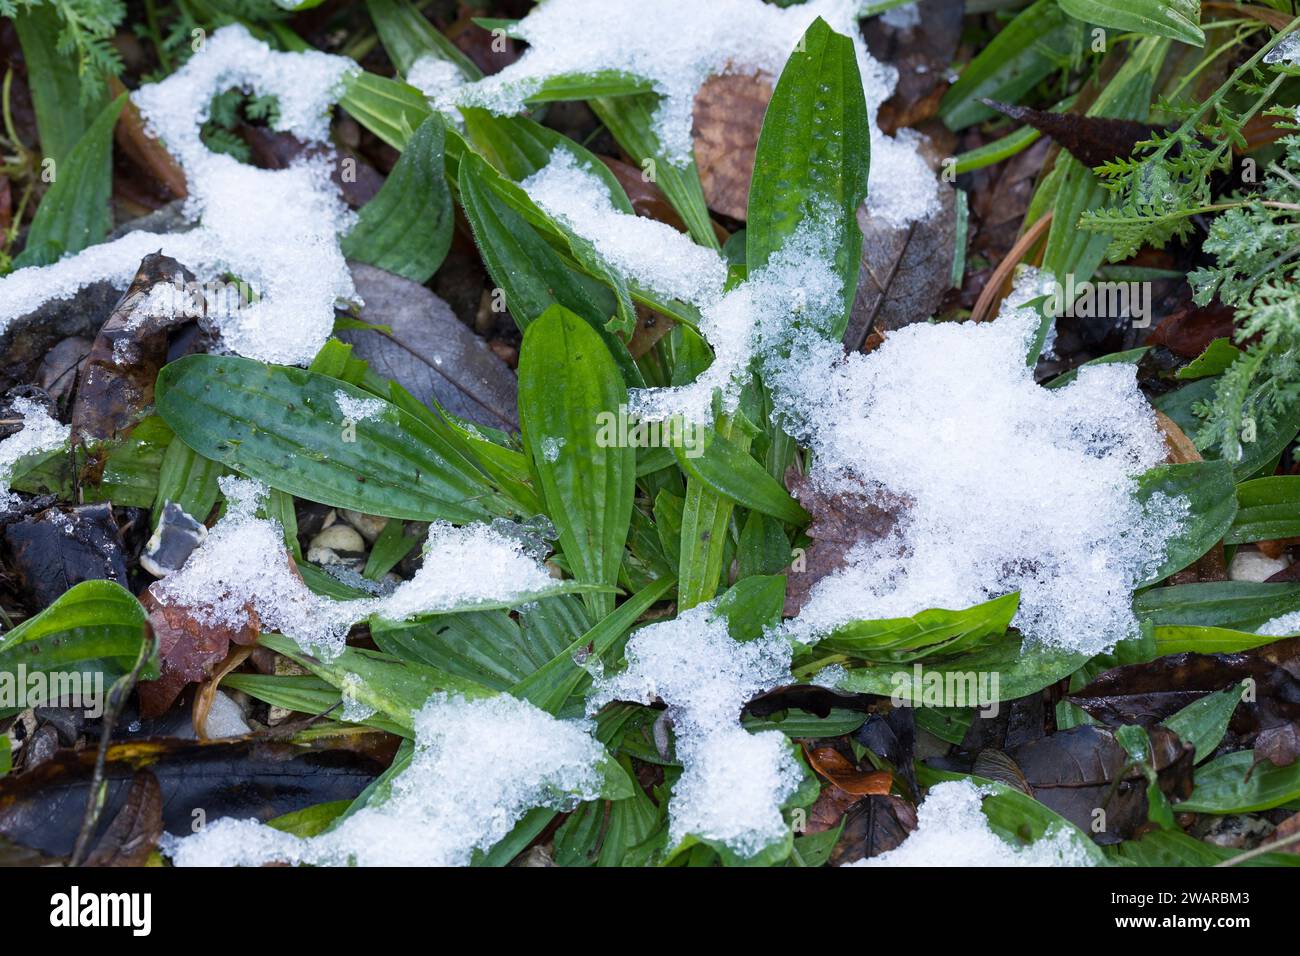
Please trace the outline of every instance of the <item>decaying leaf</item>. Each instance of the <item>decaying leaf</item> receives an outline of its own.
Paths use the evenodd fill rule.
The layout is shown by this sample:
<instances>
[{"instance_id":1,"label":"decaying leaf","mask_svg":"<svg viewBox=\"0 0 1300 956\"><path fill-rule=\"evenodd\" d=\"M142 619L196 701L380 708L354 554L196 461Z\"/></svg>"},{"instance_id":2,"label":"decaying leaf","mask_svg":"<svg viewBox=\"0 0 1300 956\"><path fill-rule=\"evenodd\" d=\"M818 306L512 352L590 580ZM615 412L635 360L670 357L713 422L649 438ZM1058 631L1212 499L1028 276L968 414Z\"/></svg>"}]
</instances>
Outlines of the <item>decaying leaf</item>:
<instances>
[{"instance_id":1,"label":"decaying leaf","mask_svg":"<svg viewBox=\"0 0 1300 956\"><path fill-rule=\"evenodd\" d=\"M479 424L507 430L518 430L515 373L457 318L445 302L421 285L372 266L352 262L351 269L356 291L365 304L359 316L364 323L386 326L388 331L365 329L341 329L339 338L353 345L354 355L369 362L373 371L382 378L394 380L423 402L437 401L445 410Z\"/></svg>"},{"instance_id":2,"label":"decaying leaf","mask_svg":"<svg viewBox=\"0 0 1300 956\"><path fill-rule=\"evenodd\" d=\"M910 802L893 795L871 795L855 803L844 815L844 828L830 858L831 865L838 866L885 853L898 847L917 826L916 809Z\"/></svg>"},{"instance_id":3,"label":"decaying leaf","mask_svg":"<svg viewBox=\"0 0 1300 956\"><path fill-rule=\"evenodd\" d=\"M1163 128L1135 121L1068 113L1051 112L982 98L980 102L1018 122L1027 124L1053 139L1087 167L1097 167L1117 158L1129 157L1137 143L1150 139Z\"/></svg>"},{"instance_id":4,"label":"decaying leaf","mask_svg":"<svg viewBox=\"0 0 1300 956\"><path fill-rule=\"evenodd\" d=\"M810 766L821 776L843 791L858 796L889 794L893 776L889 771L861 770L839 751L832 747L809 748L805 745L805 755Z\"/></svg>"},{"instance_id":5,"label":"decaying leaf","mask_svg":"<svg viewBox=\"0 0 1300 956\"><path fill-rule=\"evenodd\" d=\"M73 586L87 580L111 580L125 587L129 583L119 527L109 503L71 507L55 506L7 525L3 532L7 564L36 607L44 608Z\"/></svg>"},{"instance_id":6,"label":"decaying leaf","mask_svg":"<svg viewBox=\"0 0 1300 956\"><path fill-rule=\"evenodd\" d=\"M738 75L712 76L700 89L695 100L693 129L696 161L707 204L711 209L737 220L746 220L749 190L759 133L772 90L771 80L762 77Z\"/></svg>"},{"instance_id":7,"label":"decaying leaf","mask_svg":"<svg viewBox=\"0 0 1300 956\"><path fill-rule=\"evenodd\" d=\"M85 862L85 866L108 867L123 867L144 866L163 832L162 791L157 779L151 771L142 769L135 774L127 793L124 804Z\"/></svg>"},{"instance_id":8,"label":"decaying leaf","mask_svg":"<svg viewBox=\"0 0 1300 956\"><path fill-rule=\"evenodd\" d=\"M923 220L899 227L869 214L866 206L859 208L857 215L863 241L857 291L844 339L848 350L860 350L872 330L886 333L913 323L926 321L934 315L951 282L955 245L956 220L954 191L947 186L939 184L939 211Z\"/></svg>"},{"instance_id":9,"label":"decaying leaf","mask_svg":"<svg viewBox=\"0 0 1300 956\"><path fill-rule=\"evenodd\" d=\"M806 532L813 539L805 554L802 569L792 568L787 580L787 592L784 612L787 617L799 612L815 584L824 577L842 568L849 551L860 542L885 537L895 525L897 513L906 505L901 500L887 508L861 497L844 494L828 495L805 477L793 474L786 479L792 493L812 516Z\"/></svg>"},{"instance_id":10,"label":"decaying leaf","mask_svg":"<svg viewBox=\"0 0 1300 956\"><path fill-rule=\"evenodd\" d=\"M152 405L154 382L167 357L167 331L188 321L184 308L184 290L194 277L174 259L155 253L144 258L134 280L98 333L78 384L71 417L72 431L79 441L102 440L118 437L141 419ZM149 295L159 285L177 291L169 308L158 308Z\"/></svg>"},{"instance_id":11,"label":"decaying leaf","mask_svg":"<svg viewBox=\"0 0 1300 956\"><path fill-rule=\"evenodd\" d=\"M1018 767L1034 798L1075 824L1105 845L1136 836L1148 822L1147 782L1139 769L1130 767L1130 755L1108 729L1084 724L1011 749L1006 755ZM1172 799L1184 799L1192 793L1192 748L1162 726L1150 730L1153 765L1163 794Z\"/></svg>"},{"instance_id":12,"label":"decaying leaf","mask_svg":"<svg viewBox=\"0 0 1300 956\"><path fill-rule=\"evenodd\" d=\"M164 713L189 684L207 680L215 666L226 658L231 644L248 645L255 643L260 633L260 621L252 605L246 607L247 621L240 627L213 625L200 620L189 608L178 605L161 603L154 594L154 584L140 598L149 616L149 622L159 643L160 675L157 680L141 682L139 688L141 714L148 718Z\"/></svg>"}]
</instances>

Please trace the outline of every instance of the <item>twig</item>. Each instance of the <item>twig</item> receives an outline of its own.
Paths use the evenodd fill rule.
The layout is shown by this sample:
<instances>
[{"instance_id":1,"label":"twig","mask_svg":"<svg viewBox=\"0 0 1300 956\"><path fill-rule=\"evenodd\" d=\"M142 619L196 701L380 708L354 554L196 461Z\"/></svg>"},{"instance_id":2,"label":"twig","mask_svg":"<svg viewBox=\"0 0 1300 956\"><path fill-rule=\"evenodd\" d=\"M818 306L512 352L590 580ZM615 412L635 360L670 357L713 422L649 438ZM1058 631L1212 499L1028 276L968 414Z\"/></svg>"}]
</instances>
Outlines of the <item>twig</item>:
<instances>
[{"instance_id":1,"label":"twig","mask_svg":"<svg viewBox=\"0 0 1300 956\"><path fill-rule=\"evenodd\" d=\"M1215 867L1230 867L1278 850L1284 847L1300 843L1300 831L1275 842L1266 844L1216 864Z\"/></svg>"}]
</instances>

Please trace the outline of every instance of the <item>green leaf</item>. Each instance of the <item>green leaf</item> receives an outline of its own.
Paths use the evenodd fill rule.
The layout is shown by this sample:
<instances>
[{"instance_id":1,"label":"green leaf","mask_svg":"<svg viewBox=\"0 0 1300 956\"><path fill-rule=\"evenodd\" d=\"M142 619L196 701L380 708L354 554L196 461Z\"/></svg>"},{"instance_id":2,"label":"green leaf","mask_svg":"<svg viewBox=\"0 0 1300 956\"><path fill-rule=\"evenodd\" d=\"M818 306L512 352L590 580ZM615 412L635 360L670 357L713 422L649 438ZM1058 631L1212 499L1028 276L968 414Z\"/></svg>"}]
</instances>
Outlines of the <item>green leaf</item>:
<instances>
[{"instance_id":1,"label":"green leaf","mask_svg":"<svg viewBox=\"0 0 1300 956\"><path fill-rule=\"evenodd\" d=\"M1246 689L1247 683L1243 682L1215 693L1206 695L1183 708L1162 722L1164 726L1176 733L1180 739L1194 747L1194 762L1198 763L1210 755L1222 740L1230 720Z\"/></svg>"},{"instance_id":2,"label":"green leaf","mask_svg":"<svg viewBox=\"0 0 1300 956\"><path fill-rule=\"evenodd\" d=\"M1011 593L963 610L927 609L905 618L852 622L833 631L817 644L817 650L833 650L867 662L904 662L935 653L950 653L971 648L990 638L1004 636L1018 609L1019 592Z\"/></svg>"},{"instance_id":3,"label":"green leaf","mask_svg":"<svg viewBox=\"0 0 1300 956\"><path fill-rule=\"evenodd\" d=\"M276 707L309 715L330 714L331 718L342 720L342 693L332 684L313 675L271 675L237 672L223 678L221 686L247 693L252 697ZM414 733L411 727L376 714L357 722L363 725L373 727L407 738L413 738Z\"/></svg>"},{"instance_id":4,"label":"green leaf","mask_svg":"<svg viewBox=\"0 0 1300 956\"><path fill-rule=\"evenodd\" d=\"M454 221L454 208L444 174L444 125L441 117L434 113L424 121L409 140L399 159L378 193L363 207L353 228L341 241L341 249L347 258L363 262L423 284L434 274L444 259L450 246Z\"/></svg>"},{"instance_id":5,"label":"green leaf","mask_svg":"<svg viewBox=\"0 0 1300 956\"><path fill-rule=\"evenodd\" d=\"M479 80L483 75L475 64L448 38L433 26L409 0L367 0L366 5L385 50L400 73L405 75L422 56L433 56L454 63L468 80Z\"/></svg>"},{"instance_id":6,"label":"green leaf","mask_svg":"<svg viewBox=\"0 0 1300 956\"><path fill-rule=\"evenodd\" d=\"M42 154L60 167L91 124L100 104L83 104L77 61L58 48L58 41L62 28L56 3L25 4L13 19L26 65L26 76L35 113Z\"/></svg>"},{"instance_id":7,"label":"green leaf","mask_svg":"<svg viewBox=\"0 0 1300 956\"><path fill-rule=\"evenodd\" d=\"M785 596L786 578L780 575L762 576L757 575L741 579L719 597L714 608L714 616L726 617L730 636L737 641L749 641L760 637L766 629L780 624Z\"/></svg>"},{"instance_id":8,"label":"green leaf","mask_svg":"<svg viewBox=\"0 0 1300 956\"><path fill-rule=\"evenodd\" d=\"M1244 750L1218 757L1195 770L1195 788L1190 798L1176 805L1177 811L1219 814L1244 813L1269 809L1300 799L1300 760L1286 767L1278 767L1262 757L1256 758L1254 750Z\"/></svg>"},{"instance_id":9,"label":"green leaf","mask_svg":"<svg viewBox=\"0 0 1300 956\"><path fill-rule=\"evenodd\" d=\"M972 676L989 675L988 689L997 700L1012 700L1037 692L1074 672L1087 662L1088 656L1061 649L1022 641L1017 635L1009 634L1004 639L951 658L930 658L925 661L923 678L918 685L913 668L902 669L898 664L884 664L850 668L839 689L851 692L881 694L927 705L925 681L941 681L947 687L950 674L955 682ZM970 707L984 701L965 703ZM993 686L992 676L997 676L996 687ZM945 706L952 706L954 702L943 702Z\"/></svg>"},{"instance_id":10,"label":"green leaf","mask_svg":"<svg viewBox=\"0 0 1300 956\"><path fill-rule=\"evenodd\" d=\"M56 165L54 182L39 204L28 232L26 249L14 261L15 268L45 263L64 255L70 255L102 241L111 229L113 221L109 203L112 181L111 158L114 126L127 98L124 92L103 108L62 162Z\"/></svg>"},{"instance_id":11,"label":"green leaf","mask_svg":"<svg viewBox=\"0 0 1300 956\"><path fill-rule=\"evenodd\" d=\"M157 494L153 506L155 527L167 502L173 502L198 521L206 521L220 494L218 480L225 470L221 464L198 454L180 439L174 437L168 445L159 469Z\"/></svg>"},{"instance_id":12,"label":"green leaf","mask_svg":"<svg viewBox=\"0 0 1300 956\"><path fill-rule=\"evenodd\" d=\"M418 419L385 402L383 411L354 424L352 435L336 403L336 393L370 401L382 400L329 376L227 356L190 355L168 365L159 374L156 389L157 413L197 452L297 497L368 514L415 520L473 521L508 512L508 508L477 470L442 438Z\"/></svg>"},{"instance_id":13,"label":"green leaf","mask_svg":"<svg viewBox=\"0 0 1300 956\"><path fill-rule=\"evenodd\" d=\"M380 712L408 731L413 729L413 714L421 709L434 693L443 692L462 695L468 698L490 696L493 692L482 685L423 664L360 648L348 647L327 662L305 652L290 638L276 634L262 634L259 644L292 659L317 677L342 690L346 687L350 695L359 703Z\"/></svg>"},{"instance_id":14,"label":"green leaf","mask_svg":"<svg viewBox=\"0 0 1300 956\"><path fill-rule=\"evenodd\" d=\"M685 445L674 444L672 449L678 463L686 474L733 503L793 524L805 525L811 517L790 495L787 490L760 465L749 453L714 429L695 429L696 442Z\"/></svg>"},{"instance_id":15,"label":"green leaf","mask_svg":"<svg viewBox=\"0 0 1300 956\"><path fill-rule=\"evenodd\" d=\"M548 514L558 530L561 549L578 582L615 585L630 525L635 487L635 448L607 446L599 440L601 415L617 416L628 401L627 389L609 350L596 332L576 314L557 306L548 310L525 331L519 366L519 411L524 442L530 454ZM602 617L614 606L611 595L590 595L587 600L592 613Z\"/></svg>"},{"instance_id":16,"label":"green leaf","mask_svg":"<svg viewBox=\"0 0 1300 956\"><path fill-rule=\"evenodd\" d=\"M1155 466L1138 479L1137 499L1147 506L1158 494L1170 499L1185 498L1188 506L1187 517L1179 533L1168 542L1164 562L1138 586L1157 582L1186 567L1206 553L1231 527L1237 508L1231 468L1225 461L1203 461L1190 463Z\"/></svg>"},{"instance_id":17,"label":"green leaf","mask_svg":"<svg viewBox=\"0 0 1300 956\"><path fill-rule=\"evenodd\" d=\"M630 598L543 665L511 689L512 695L526 700L551 713L556 713L583 683L590 679L588 673L575 659L590 646L590 659L601 660L628 633L637 620L671 589L674 583L670 578L654 582Z\"/></svg>"},{"instance_id":18,"label":"green leaf","mask_svg":"<svg viewBox=\"0 0 1300 956\"><path fill-rule=\"evenodd\" d=\"M1276 642L1282 638L1272 635L1261 635L1251 632L1226 628L1184 625L1156 626L1153 633L1158 656L1186 653L1211 654L1230 654L1239 653Z\"/></svg>"},{"instance_id":19,"label":"green leaf","mask_svg":"<svg viewBox=\"0 0 1300 956\"><path fill-rule=\"evenodd\" d=\"M767 108L756 151L747 220L746 263L751 274L762 268L783 246L805 219L834 215L830 225L837 230L834 253L836 271L844 283L844 309L822 333L837 342L843 335L857 287L862 237L856 213L866 196L870 158L869 122L853 41L833 30L819 17L809 28L783 70Z\"/></svg>"},{"instance_id":20,"label":"green leaf","mask_svg":"<svg viewBox=\"0 0 1300 956\"><path fill-rule=\"evenodd\" d=\"M1205 35L1200 26L1200 0L1060 0L1061 9L1076 19L1084 22L1118 30L1171 38L1195 46L1205 46Z\"/></svg>"},{"instance_id":21,"label":"green leaf","mask_svg":"<svg viewBox=\"0 0 1300 956\"><path fill-rule=\"evenodd\" d=\"M695 161L681 167L675 166L665 158L654 127L654 118L660 98L652 93L617 97L596 97L588 103L625 152L646 171L647 160L653 163L652 181L657 185L678 213L695 242L718 250L719 245L708 210Z\"/></svg>"},{"instance_id":22,"label":"green leaf","mask_svg":"<svg viewBox=\"0 0 1300 956\"><path fill-rule=\"evenodd\" d=\"M947 91L940 104L940 117L951 130L959 130L993 117L997 114L979 100L987 98L1008 102L1021 102L1024 95L1059 68L1059 64L1070 55L1078 29L1063 13L1055 0L1037 0L997 33L962 72L958 82Z\"/></svg>"},{"instance_id":23,"label":"green leaf","mask_svg":"<svg viewBox=\"0 0 1300 956\"><path fill-rule=\"evenodd\" d=\"M534 633L526 634L507 612L497 610L446 615L408 623L375 621L371 629L375 644L386 653L427 664L452 674L467 678L494 690L508 690L543 665L568 644L568 635L558 647Z\"/></svg>"},{"instance_id":24,"label":"green leaf","mask_svg":"<svg viewBox=\"0 0 1300 956\"><path fill-rule=\"evenodd\" d=\"M1183 380L1191 380L1221 374L1243 354L1242 350L1233 345L1227 337L1212 340L1203 353L1176 373L1176 378Z\"/></svg>"},{"instance_id":25,"label":"green leaf","mask_svg":"<svg viewBox=\"0 0 1300 956\"><path fill-rule=\"evenodd\" d=\"M113 582L95 580L80 583L63 594L41 613L19 624L0 638L0 673L16 673L20 664L30 673L58 670L80 662L104 660L114 661L125 670L135 663L145 642L152 641L143 608L132 594ZM155 658L147 667L142 679L155 679L158 672Z\"/></svg>"},{"instance_id":26,"label":"green leaf","mask_svg":"<svg viewBox=\"0 0 1300 956\"><path fill-rule=\"evenodd\" d=\"M384 142L398 150L403 150L415 131L433 111L424 95L417 89L399 80L383 77L364 71L351 74L345 79L344 94L338 103L355 119Z\"/></svg>"},{"instance_id":27,"label":"green leaf","mask_svg":"<svg viewBox=\"0 0 1300 956\"><path fill-rule=\"evenodd\" d=\"M1133 605L1136 614L1160 627L1177 626L1194 626L1254 631L1272 619L1300 609L1300 584L1225 581L1183 584L1173 587L1152 588L1136 596Z\"/></svg>"},{"instance_id":28,"label":"green leaf","mask_svg":"<svg viewBox=\"0 0 1300 956\"><path fill-rule=\"evenodd\" d=\"M1238 510L1233 522L1224 539L1226 544L1234 544L1300 536L1300 477L1287 475L1261 478L1243 482L1236 487Z\"/></svg>"},{"instance_id":29,"label":"green leaf","mask_svg":"<svg viewBox=\"0 0 1300 956\"><path fill-rule=\"evenodd\" d=\"M1181 831L1154 830L1135 840L1127 840L1103 849L1112 862L1119 865L1145 867L1210 867L1238 855L1242 851L1203 842ZM1243 862L1243 866L1300 866L1300 855L1278 851Z\"/></svg>"}]
</instances>

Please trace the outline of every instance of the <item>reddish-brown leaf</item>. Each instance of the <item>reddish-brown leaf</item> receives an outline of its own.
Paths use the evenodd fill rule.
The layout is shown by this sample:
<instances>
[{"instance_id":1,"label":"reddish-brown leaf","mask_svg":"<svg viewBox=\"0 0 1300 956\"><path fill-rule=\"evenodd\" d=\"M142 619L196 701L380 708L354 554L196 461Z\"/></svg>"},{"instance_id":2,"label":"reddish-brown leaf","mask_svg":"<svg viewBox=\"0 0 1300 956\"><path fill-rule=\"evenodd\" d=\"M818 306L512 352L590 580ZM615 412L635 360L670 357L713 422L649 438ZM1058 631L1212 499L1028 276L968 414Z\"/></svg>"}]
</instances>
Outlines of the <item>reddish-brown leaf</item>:
<instances>
[{"instance_id":1,"label":"reddish-brown leaf","mask_svg":"<svg viewBox=\"0 0 1300 956\"><path fill-rule=\"evenodd\" d=\"M863 770L859 769L837 750L831 747L809 748L805 745L805 754L810 766L820 775L845 792L859 796L888 794L892 783L892 775L889 771Z\"/></svg>"}]
</instances>

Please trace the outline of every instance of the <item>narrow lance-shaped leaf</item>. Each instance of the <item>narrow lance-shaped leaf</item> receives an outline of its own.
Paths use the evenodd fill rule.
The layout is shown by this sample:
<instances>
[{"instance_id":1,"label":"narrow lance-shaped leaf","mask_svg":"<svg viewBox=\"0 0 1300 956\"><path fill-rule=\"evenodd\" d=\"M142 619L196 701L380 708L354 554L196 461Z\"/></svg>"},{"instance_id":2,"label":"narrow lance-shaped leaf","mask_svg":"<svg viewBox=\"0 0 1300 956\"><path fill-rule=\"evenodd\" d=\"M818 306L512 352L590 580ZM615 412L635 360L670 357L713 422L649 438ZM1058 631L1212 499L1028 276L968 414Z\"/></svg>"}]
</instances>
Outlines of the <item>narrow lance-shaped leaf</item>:
<instances>
[{"instance_id":1,"label":"narrow lance-shaped leaf","mask_svg":"<svg viewBox=\"0 0 1300 956\"><path fill-rule=\"evenodd\" d=\"M438 113L426 118L415 132L381 189L361 210L356 224L340 243L345 256L383 269L422 284L428 280L442 263L450 246L454 217L451 195L444 176L444 124Z\"/></svg>"},{"instance_id":2,"label":"narrow lance-shaped leaf","mask_svg":"<svg viewBox=\"0 0 1300 956\"><path fill-rule=\"evenodd\" d=\"M630 525L635 487L635 449L609 442L601 421L617 421L617 415L626 413L627 390L612 356L597 333L579 317L559 306L550 309L526 329L519 366L519 408L524 441L531 457L548 514L558 530L561 548L578 582L615 585ZM585 598L593 613L602 618L613 606L611 595L594 593Z\"/></svg>"},{"instance_id":3,"label":"narrow lance-shaped leaf","mask_svg":"<svg viewBox=\"0 0 1300 956\"><path fill-rule=\"evenodd\" d=\"M39 204L27 236L27 246L14 263L15 267L46 264L66 255L78 252L104 239L112 225L109 199L112 183L111 158L114 126L126 100L125 92L104 107L62 162L54 167L54 183Z\"/></svg>"},{"instance_id":4,"label":"narrow lance-shaped leaf","mask_svg":"<svg viewBox=\"0 0 1300 956\"><path fill-rule=\"evenodd\" d=\"M856 289L862 237L855 212L866 197L870 154L869 121L855 52L851 39L836 33L819 17L809 28L782 71L766 113L758 142L748 208L746 259L749 272L760 270L782 247L806 218L830 219L829 226L835 230L834 261L844 288L844 310L821 332L836 341L843 335Z\"/></svg>"},{"instance_id":5,"label":"narrow lance-shaped leaf","mask_svg":"<svg viewBox=\"0 0 1300 956\"><path fill-rule=\"evenodd\" d=\"M280 490L313 501L382 516L419 520L472 521L510 512L508 505L452 446L417 419L393 405L338 380L304 370L270 365L235 357L191 355L170 364L159 375L156 392L158 413L188 445L207 457ZM351 419L338 404L339 394L373 412L358 420Z\"/></svg>"}]
</instances>

